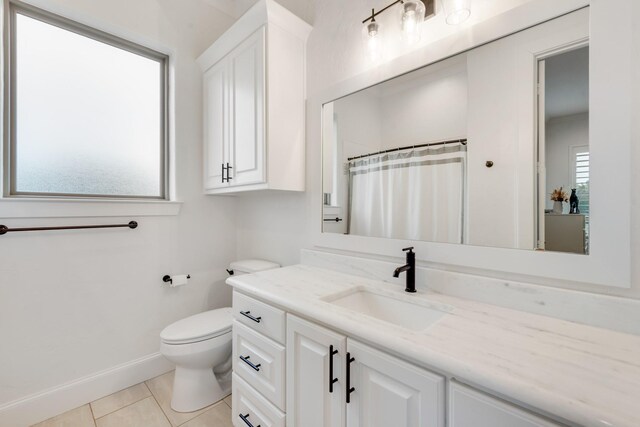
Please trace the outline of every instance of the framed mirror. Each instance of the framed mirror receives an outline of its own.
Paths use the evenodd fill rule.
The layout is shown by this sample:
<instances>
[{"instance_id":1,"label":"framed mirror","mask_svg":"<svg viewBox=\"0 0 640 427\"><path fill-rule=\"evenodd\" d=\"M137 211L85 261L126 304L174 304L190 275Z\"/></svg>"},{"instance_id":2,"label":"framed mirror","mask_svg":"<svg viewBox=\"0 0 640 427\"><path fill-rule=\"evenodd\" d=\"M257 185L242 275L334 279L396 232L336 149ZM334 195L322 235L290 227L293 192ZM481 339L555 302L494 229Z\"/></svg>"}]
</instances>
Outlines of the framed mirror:
<instances>
[{"instance_id":1,"label":"framed mirror","mask_svg":"<svg viewBox=\"0 0 640 427\"><path fill-rule=\"evenodd\" d=\"M532 250L543 250L588 254L589 200L589 75L588 14L579 11L467 51L324 104L322 109L323 189L323 232L371 237ZM521 55L535 45L537 49L533 71ZM575 25L575 31L568 35L564 23ZM533 130L530 134L521 133L522 128ZM532 112L527 116L519 114L522 110Z\"/></svg>"},{"instance_id":2,"label":"framed mirror","mask_svg":"<svg viewBox=\"0 0 640 427\"><path fill-rule=\"evenodd\" d=\"M314 247L388 259L401 259L401 247L415 246L417 260L427 266L484 274L535 283L596 290L592 285L626 288L630 287L631 183L631 92L634 76L628 53L632 48L632 11L618 12L597 1L571 0L565 3L549 2L542 7L526 4L433 42L427 47L380 65L311 95L308 104L309 147L322 155L318 165L308 164L311 176L323 176L311 183L314 224L311 242ZM462 187L461 225L450 242L438 237L368 235L351 233L347 187L339 178L349 174L349 158L384 150L375 148L339 153L340 149L357 147L362 142L351 137L372 136L370 143L382 135L353 114L357 99L395 82L407 82L414 75L447 76L461 84L466 73L466 127L450 127L448 131L405 143L397 138L389 149L410 147L409 151L430 148L413 145L458 141L466 140L466 187ZM570 143L577 149L562 148L567 157L547 156L556 135L561 135L558 113L547 112L546 99L538 100L539 78L554 80L552 62L580 52L588 54L588 69L582 81L588 80L588 111L573 110L588 122L587 143ZM584 230L560 241L578 241L572 250L548 248L546 220L554 212L550 192L561 187L570 200L572 188L576 188L577 206L584 218ZM461 111L441 106L446 115L424 109L418 120L401 122L417 129L434 117L443 125ZM339 115L344 102L353 102L348 113L360 124L358 134L342 134ZM588 191L579 188L578 168L585 168L584 147L588 147ZM555 179L549 171L553 158L561 165L563 178ZM571 201L562 202L562 218L579 218L569 212ZM399 204L406 212L414 208L411 204ZM569 113L569 105L559 107ZM572 229L583 230L580 224Z\"/></svg>"}]
</instances>

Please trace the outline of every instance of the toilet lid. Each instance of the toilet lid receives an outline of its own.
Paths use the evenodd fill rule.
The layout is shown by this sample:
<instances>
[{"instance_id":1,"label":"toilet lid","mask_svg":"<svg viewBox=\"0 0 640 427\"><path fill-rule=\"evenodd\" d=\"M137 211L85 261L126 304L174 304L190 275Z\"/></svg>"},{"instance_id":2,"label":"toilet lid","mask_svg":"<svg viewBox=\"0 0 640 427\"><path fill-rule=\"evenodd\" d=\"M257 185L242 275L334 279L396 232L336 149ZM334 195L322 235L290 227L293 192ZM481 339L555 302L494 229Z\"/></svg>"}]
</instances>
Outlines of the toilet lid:
<instances>
[{"instance_id":1,"label":"toilet lid","mask_svg":"<svg viewBox=\"0 0 640 427\"><path fill-rule=\"evenodd\" d=\"M180 320L166 327L160 334L161 339L164 343L173 344L183 344L197 342L216 337L230 331L232 323L232 312L231 308L227 307L197 314Z\"/></svg>"}]
</instances>

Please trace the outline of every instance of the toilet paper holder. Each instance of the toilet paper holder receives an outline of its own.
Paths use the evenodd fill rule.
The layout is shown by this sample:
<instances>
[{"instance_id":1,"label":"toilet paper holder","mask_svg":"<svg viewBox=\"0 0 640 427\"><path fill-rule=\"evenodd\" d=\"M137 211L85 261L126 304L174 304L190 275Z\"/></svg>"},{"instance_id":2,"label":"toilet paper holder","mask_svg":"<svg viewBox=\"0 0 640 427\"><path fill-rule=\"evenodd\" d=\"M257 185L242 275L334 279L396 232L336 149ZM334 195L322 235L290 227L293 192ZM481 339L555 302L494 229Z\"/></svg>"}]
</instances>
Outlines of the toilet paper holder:
<instances>
[{"instance_id":1,"label":"toilet paper holder","mask_svg":"<svg viewBox=\"0 0 640 427\"><path fill-rule=\"evenodd\" d=\"M162 279L163 282L172 284L173 282L173 280L171 276L169 275L164 275ZM187 279L189 279L191 278L189 274L187 275Z\"/></svg>"}]
</instances>

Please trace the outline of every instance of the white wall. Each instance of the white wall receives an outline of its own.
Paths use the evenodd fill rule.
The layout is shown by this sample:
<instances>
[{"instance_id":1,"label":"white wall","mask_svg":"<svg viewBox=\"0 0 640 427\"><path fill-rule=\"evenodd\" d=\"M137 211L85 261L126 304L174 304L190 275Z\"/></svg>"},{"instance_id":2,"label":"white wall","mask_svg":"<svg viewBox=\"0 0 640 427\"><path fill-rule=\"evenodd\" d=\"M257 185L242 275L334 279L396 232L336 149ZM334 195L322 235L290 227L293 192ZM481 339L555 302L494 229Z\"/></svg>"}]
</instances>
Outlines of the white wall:
<instances>
[{"instance_id":1,"label":"white wall","mask_svg":"<svg viewBox=\"0 0 640 427\"><path fill-rule=\"evenodd\" d=\"M342 144L342 151L340 158L344 163L350 157L382 149L382 111L378 96L372 91L367 90L333 102L337 128L337 138Z\"/></svg>"},{"instance_id":2,"label":"white wall","mask_svg":"<svg viewBox=\"0 0 640 427\"><path fill-rule=\"evenodd\" d=\"M570 157L570 153L571 147L588 145L589 141L589 117L588 113L574 115L555 118L548 121L546 125L545 165L546 169L546 194L550 195L554 189L561 187L569 194L571 193L572 177L572 165ZM546 199L546 208L551 210L553 203L548 196ZM564 211L568 214L569 207L568 203L564 203Z\"/></svg>"},{"instance_id":3,"label":"white wall","mask_svg":"<svg viewBox=\"0 0 640 427\"><path fill-rule=\"evenodd\" d=\"M263 196L246 195L238 199L238 256L250 255L274 259L284 264L292 264L299 261L298 248L310 247L311 234L321 226L314 221L308 220L316 209L320 209L320 194L311 191L306 194L283 194L275 196L266 204ZM380 65L369 62L362 46L360 31L360 22L372 6L379 6L384 2L360 1L346 2L339 0L325 0L316 3L313 26L308 45L308 83L307 92L310 97L334 85ZM515 7L538 0L478 0L473 2L473 19L462 25L472 25ZM609 294L640 298L640 264L634 263L632 274L632 289L605 288L586 284L562 284L570 288ZM314 188L319 180L319 147L307 144L307 186ZM423 36L422 46L451 34L460 29L439 23L432 26ZM636 216L632 221L632 256L640 251L640 219ZM634 134L640 138L640 87L634 87L635 122ZM633 172L632 188L637 188L640 183L640 170ZM640 72L640 54L636 51L633 59L636 72ZM640 161L640 149L634 145L632 149L633 160ZM630 193L634 206L640 204L640 193ZM637 22L634 34L636 45L640 44L640 29ZM394 66L389 62L391 58L386 58L383 67L387 72ZM402 55L407 50L393 50L393 57ZM632 2L634 8L640 13L640 3ZM278 235L277 230L286 230L286 235ZM422 55L418 47L416 56Z\"/></svg>"},{"instance_id":4,"label":"white wall","mask_svg":"<svg viewBox=\"0 0 640 427\"><path fill-rule=\"evenodd\" d=\"M8 234L0 238L0 336L2 340L0 355L0 410L7 403L156 352L159 348L159 331L177 319L208 309L230 305L230 289L223 283L227 276L225 268L236 256L235 199L206 197L201 194L201 73L194 59L232 23L232 18L219 12L203 0L170 1L158 0L120 0L98 1L72 0L33 0L32 3L102 29L172 53L175 120L172 125L176 185L174 191L176 199L184 202L179 216L104 218L41 218L31 219L3 218L0 204L0 223L12 226L34 226L81 223L117 223L134 219L141 224L137 230L62 231ZM189 286L171 289L161 282L163 274L191 273Z\"/></svg>"},{"instance_id":5,"label":"white wall","mask_svg":"<svg viewBox=\"0 0 640 427\"><path fill-rule=\"evenodd\" d=\"M420 78L395 85L390 81L380 98L381 110L381 126L382 144L384 149L458 138L467 137L467 120L468 88L466 68L466 55L462 55L432 66L434 70ZM428 69L417 71L416 74L425 73Z\"/></svg>"}]
</instances>

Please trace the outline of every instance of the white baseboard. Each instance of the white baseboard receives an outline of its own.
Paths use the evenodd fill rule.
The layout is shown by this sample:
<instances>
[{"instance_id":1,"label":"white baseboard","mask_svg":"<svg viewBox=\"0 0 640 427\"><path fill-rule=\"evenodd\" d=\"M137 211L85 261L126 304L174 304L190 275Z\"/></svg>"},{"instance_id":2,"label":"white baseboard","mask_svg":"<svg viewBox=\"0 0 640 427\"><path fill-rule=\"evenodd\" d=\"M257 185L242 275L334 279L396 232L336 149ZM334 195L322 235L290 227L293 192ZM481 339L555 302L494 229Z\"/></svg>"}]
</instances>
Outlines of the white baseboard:
<instances>
[{"instance_id":1,"label":"white baseboard","mask_svg":"<svg viewBox=\"0 0 640 427\"><path fill-rule=\"evenodd\" d=\"M159 353L155 353L70 382L26 397L0 406L0 426L22 427L31 425L93 401L172 370L174 366Z\"/></svg>"}]
</instances>

